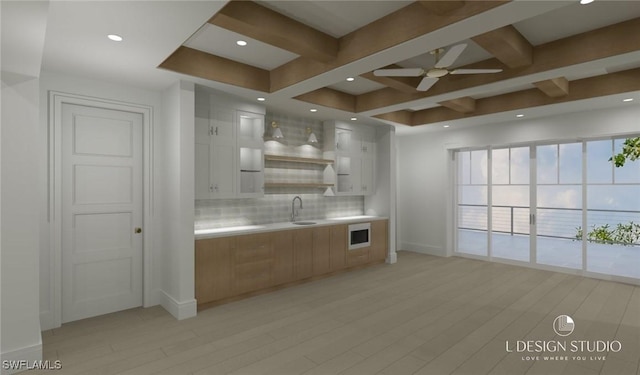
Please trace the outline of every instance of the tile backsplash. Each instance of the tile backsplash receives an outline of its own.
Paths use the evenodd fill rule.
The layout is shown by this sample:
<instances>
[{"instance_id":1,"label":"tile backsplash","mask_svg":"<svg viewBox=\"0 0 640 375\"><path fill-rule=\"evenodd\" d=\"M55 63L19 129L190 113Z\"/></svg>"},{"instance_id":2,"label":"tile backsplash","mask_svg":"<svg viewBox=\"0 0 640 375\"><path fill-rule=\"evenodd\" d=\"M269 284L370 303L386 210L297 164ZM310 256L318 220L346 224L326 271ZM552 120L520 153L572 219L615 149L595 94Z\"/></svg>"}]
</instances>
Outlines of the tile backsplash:
<instances>
[{"instance_id":1,"label":"tile backsplash","mask_svg":"<svg viewBox=\"0 0 640 375\"><path fill-rule=\"evenodd\" d=\"M298 195L303 199L303 209L298 211L298 220L320 219L360 215L364 214L364 197L360 196L344 197L324 197L324 189L316 188L275 188L271 187L265 190L264 198L212 200L195 200L195 229L216 228L230 226L264 224L289 221L291 214L291 203L293 198ZM323 127L321 121L267 113L265 121L265 153L269 154L315 158L323 158ZM322 180L324 166L269 161L265 165L265 181L310 182ZM283 140L268 140L272 130L271 125L273 121L277 122L284 136ZM318 140L317 144L307 144L307 128L311 128Z\"/></svg>"},{"instance_id":2,"label":"tile backsplash","mask_svg":"<svg viewBox=\"0 0 640 375\"><path fill-rule=\"evenodd\" d=\"M321 194L307 194L291 193L287 194L267 194L262 198L250 199L196 200L195 219L195 230L243 225L255 225L290 221L292 200L296 196L301 196L303 203L303 209L299 210L297 220L308 220L360 215L364 213L364 200L363 196L343 197L326 197ZM300 204L296 201L296 210Z\"/></svg>"}]
</instances>

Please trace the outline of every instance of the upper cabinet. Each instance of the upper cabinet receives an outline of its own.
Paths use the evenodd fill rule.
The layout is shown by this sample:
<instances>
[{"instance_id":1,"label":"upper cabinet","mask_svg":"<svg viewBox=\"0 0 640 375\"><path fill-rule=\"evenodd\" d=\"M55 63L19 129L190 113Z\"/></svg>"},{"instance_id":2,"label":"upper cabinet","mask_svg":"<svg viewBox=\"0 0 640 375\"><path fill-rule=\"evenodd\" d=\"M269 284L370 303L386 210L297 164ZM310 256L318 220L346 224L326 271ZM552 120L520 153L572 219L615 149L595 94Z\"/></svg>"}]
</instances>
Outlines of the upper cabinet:
<instances>
[{"instance_id":1,"label":"upper cabinet","mask_svg":"<svg viewBox=\"0 0 640 375\"><path fill-rule=\"evenodd\" d=\"M375 193L375 173L376 143L375 130L369 127L342 123L334 121L328 121L324 123L326 140L325 145L325 158L334 157L336 163L335 168L336 180L335 195L369 195Z\"/></svg>"},{"instance_id":2,"label":"upper cabinet","mask_svg":"<svg viewBox=\"0 0 640 375\"><path fill-rule=\"evenodd\" d=\"M259 197L264 194L264 172L263 151L264 113L258 113L246 110L241 103L235 103L229 99L203 93L197 92L195 128L195 199L214 199Z\"/></svg>"}]
</instances>

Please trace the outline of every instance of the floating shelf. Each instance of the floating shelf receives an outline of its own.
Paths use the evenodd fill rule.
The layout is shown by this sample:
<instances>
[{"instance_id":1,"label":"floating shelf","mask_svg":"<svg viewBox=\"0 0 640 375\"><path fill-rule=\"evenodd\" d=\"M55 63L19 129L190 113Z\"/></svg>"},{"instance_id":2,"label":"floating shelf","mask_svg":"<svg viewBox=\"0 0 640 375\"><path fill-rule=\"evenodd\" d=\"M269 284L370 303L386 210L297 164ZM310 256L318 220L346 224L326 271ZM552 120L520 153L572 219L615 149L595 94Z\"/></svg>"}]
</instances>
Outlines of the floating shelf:
<instances>
[{"instance_id":1,"label":"floating shelf","mask_svg":"<svg viewBox=\"0 0 640 375\"><path fill-rule=\"evenodd\" d=\"M264 155L266 161L276 161L291 162L298 163L317 164L326 165L334 163L334 160L327 159L311 158L296 157L292 156L270 155Z\"/></svg>"},{"instance_id":2,"label":"floating shelf","mask_svg":"<svg viewBox=\"0 0 640 375\"><path fill-rule=\"evenodd\" d=\"M265 182L264 184L265 188L272 187L289 187L312 188L322 188L333 187L335 184L327 183L301 183L279 182Z\"/></svg>"}]
</instances>

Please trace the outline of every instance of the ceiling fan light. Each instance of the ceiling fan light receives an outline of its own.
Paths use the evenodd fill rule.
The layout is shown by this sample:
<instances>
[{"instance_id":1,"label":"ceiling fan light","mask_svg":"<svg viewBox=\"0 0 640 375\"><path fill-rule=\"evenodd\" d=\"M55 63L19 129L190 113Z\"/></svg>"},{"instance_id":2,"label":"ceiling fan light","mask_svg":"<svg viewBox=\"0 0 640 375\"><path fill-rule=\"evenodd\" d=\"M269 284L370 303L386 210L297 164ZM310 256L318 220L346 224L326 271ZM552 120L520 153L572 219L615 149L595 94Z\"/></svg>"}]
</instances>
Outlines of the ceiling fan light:
<instances>
[{"instance_id":1,"label":"ceiling fan light","mask_svg":"<svg viewBox=\"0 0 640 375\"><path fill-rule=\"evenodd\" d=\"M447 69L439 68L433 68L426 72L426 76L432 78L439 78L444 76L448 74L449 73Z\"/></svg>"}]
</instances>

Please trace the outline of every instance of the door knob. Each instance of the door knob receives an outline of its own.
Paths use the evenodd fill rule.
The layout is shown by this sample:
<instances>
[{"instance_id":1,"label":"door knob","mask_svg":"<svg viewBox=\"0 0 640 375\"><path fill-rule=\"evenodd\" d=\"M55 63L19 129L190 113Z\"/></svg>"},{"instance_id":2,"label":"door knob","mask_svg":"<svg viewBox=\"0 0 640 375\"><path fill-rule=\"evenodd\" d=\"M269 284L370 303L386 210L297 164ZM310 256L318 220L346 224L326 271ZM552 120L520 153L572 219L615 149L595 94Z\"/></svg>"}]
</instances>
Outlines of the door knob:
<instances>
[{"instance_id":1,"label":"door knob","mask_svg":"<svg viewBox=\"0 0 640 375\"><path fill-rule=\"evenodd\" d=\"M142 229L138 227L136 228L135 228L134 232L137 233L141 233L142 231Z\"/></svg>"}]
</instances>

